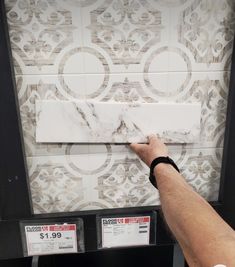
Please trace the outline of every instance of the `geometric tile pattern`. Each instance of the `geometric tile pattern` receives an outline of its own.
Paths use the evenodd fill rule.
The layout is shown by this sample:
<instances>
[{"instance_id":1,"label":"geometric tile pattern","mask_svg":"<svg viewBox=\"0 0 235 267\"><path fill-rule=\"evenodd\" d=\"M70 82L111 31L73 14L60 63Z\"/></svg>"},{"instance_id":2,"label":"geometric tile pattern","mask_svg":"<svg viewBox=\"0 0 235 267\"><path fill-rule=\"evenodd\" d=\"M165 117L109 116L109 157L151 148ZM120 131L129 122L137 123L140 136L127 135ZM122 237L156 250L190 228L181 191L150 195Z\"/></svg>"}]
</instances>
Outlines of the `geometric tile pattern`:
<instances>
[{"instance_id":1,"label":"geometric tile pattern","mask_svg":"<svg viewBox=\"0 0 235 267\"><path fill-rule=\"evenodd\" d=\"M196 62L205 63L209 66L214 63L221 62L226 54L232 47L232 42L234 35L233 29L235 25L233 9L234 7L234 1L228 0L226 4L222 1L208 1L196 0L189 6L183 10L180 16L179 26L178 29L181 34L179 36L179 42L185 45L192 53Z\"/></svg>"},{"instance_id":2,"label":"geometric tile pattern","mask_svg":"<svg viewBox=\"0 0 235 267\"><path fill-rule=\"evenodd\" d=\"M30 181L34 212L41 213L60 211L85 210L132 206L153 205L160 204L158 193L148 181L148 169L125 145L99 144L41 144L35 142L35 100L84 100L152 103L172 101L179 103L187 103L198 102L202 104L200 141L195 144L173 146L169 145L170 154L177 162L183 174L196 191L209 200L217 200L220 176L221 158L223 143L232 47L235 25L235 4L233 0L114 0L52 0L48 1L34 0L5 0L12 52L13 56L21 117Z\"/></svg>"},{"instance_id":3,"label":"geometric tile pattern","mask_svg":"<svg viewBox=\"0 0 235 267\"><path fill-rule=\"evenodd\" d=\"M91 32L91 37L92 43L97 44L108 53L114 64L121 64L127 66L130 64L139 64L144 53L151 48L152 44L157 44L162 39L160 38L162 29L161 18L161 13L147 1L111 1L107 0L96 9L95 9L90 12L91 24L88 26Z\"/></svg>"}]
</instances>

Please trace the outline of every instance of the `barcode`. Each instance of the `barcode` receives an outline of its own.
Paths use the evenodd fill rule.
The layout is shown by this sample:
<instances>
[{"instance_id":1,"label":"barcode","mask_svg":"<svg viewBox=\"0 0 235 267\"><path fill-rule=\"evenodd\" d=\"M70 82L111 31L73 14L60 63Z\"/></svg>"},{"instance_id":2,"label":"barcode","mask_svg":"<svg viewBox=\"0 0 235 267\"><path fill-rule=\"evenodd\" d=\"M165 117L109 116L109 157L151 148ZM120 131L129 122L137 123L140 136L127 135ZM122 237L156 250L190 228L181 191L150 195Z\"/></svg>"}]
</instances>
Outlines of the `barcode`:
<instances>
[{"instance_id":1,"label":"barcode","mask_svg":"<svg viewBox=\"0 0 235 267\"><path fill-rule=\"evenodd\" d=\"M61 246L60 245L59 249L72 249L74 247L72 246L63 246L65 247Z\"/></svg>"}]
</instances>

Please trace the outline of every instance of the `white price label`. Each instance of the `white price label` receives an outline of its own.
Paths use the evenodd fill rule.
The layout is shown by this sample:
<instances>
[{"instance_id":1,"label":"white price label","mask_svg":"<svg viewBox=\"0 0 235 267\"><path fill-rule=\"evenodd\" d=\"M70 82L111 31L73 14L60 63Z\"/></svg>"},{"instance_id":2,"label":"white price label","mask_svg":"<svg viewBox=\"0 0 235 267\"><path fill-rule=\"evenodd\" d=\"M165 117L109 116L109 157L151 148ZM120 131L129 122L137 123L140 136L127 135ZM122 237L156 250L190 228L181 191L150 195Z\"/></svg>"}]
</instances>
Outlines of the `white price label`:
<instances>
[{"instance_id":1,"label":"white price label","mask_svg":"<svg viewBox=\"0 0 235 267\"><path fill-rule=\"evenodd\" d=\"M149 245L150 225L150 216L140 216L136 217L131 217L109 218L102 218L101 225L102 223L102 248L120 247L129 246Z\"/></svg>"},{"instance_id":2,"label":"white price label","mask_svg":"<svg viewBox=\"0 0 235 267\"><path fill-rule=\"evenodd\" d=\"M67 253L77 253L77 241L76 228L76 224L65 224L63 225L35 225L25 226L25 230L27 247L28 254L29 256L38 255L52 254Z\"/></svg>"}]
</instances>

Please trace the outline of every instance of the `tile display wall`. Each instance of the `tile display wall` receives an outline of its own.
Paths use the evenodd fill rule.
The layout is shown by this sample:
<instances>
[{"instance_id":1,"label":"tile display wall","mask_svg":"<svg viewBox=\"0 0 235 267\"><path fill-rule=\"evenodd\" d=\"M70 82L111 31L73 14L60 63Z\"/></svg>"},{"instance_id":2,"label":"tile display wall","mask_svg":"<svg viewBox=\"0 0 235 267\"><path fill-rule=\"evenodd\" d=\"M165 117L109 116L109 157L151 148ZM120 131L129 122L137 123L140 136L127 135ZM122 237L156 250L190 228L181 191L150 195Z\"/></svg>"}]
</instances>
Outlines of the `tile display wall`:
<instances>
[{"instance_id":1,"label":"tile display wall","mask_svg":"<svg viewBox=\"0 0 235 267\"><path fill-rule=\"evenodd\" d=\"M13 56L29 175L34 212L39 213L152 205L160 204L158 193L148 181L148 168L125 145L97 144L41 144L35 142L35 100L84 100L128 102L138 101L145 103L165 102L169 101L180 103L200 102L202 106L200 142L193 145L169 145L170 154L179 166L183 174L196 191L209 200L217 200L226 114L226 108L232 47L235 25L235 2L231 0L52 0L5 0L11 44Z\"/></svg>"}]
</instances>

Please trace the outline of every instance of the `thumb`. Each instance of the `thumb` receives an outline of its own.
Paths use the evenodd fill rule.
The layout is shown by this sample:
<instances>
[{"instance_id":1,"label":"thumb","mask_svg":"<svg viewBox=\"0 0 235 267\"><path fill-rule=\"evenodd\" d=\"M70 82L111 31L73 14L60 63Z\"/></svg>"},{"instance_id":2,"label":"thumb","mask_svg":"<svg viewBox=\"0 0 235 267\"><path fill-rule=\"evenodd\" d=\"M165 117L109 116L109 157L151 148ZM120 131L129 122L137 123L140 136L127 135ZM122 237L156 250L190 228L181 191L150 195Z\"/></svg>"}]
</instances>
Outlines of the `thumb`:
<instances>
[{"instance_id":1,"label":"thumb","mask_svg":"<svg viewBox=\"0 0 235 267\"><path fill-rule=\"evenodd\" d=\"M138 151L138 144L136 143L132 143L131 142L130 147L135 153L137 149Z\"/></svg>"},{"instance_id":2,"label":"thumb","mask_svg":"<svg viewBox=\"0 0 235 267\"><path fill-rule=\"evenodd\" d=\"M150 145L156 145L158 141L158 139L156 135L152 134L148 136L148 140Z\"/></svg>"},{"instance_id":3,"label":"thumb","mask_svg":"<svg viewBox=\"0 0 235 267\"><path fill-rule=\"evenodd\" d=\"M142 144L132 143L131 145L130 143L130 148L137 154L139 154L140 151L144 151L143 150L146 146L146 144Z\"/></svg>"}]
</instances>

